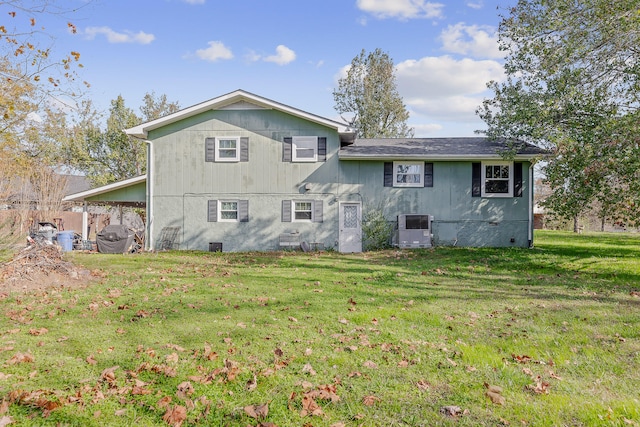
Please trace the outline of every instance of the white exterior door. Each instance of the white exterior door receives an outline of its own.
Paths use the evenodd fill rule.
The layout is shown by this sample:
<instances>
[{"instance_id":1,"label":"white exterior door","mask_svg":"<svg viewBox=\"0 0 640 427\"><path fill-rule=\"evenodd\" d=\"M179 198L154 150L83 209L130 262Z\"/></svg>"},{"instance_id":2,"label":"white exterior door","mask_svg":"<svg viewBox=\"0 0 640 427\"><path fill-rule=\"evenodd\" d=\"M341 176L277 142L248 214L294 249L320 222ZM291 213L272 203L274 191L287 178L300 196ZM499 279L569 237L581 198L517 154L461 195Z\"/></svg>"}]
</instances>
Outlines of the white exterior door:
<instances>
[{"instance_id":1,"label":"white exterior door","mask_svg":"<svg viewBox=\"0 0 640 427\"><path fill-rule=\"evenodd\" d=\"M362 252L361 204L358 202L340 202L339 207L339 252L348 253Z\"/></svg>"}]
</instances>

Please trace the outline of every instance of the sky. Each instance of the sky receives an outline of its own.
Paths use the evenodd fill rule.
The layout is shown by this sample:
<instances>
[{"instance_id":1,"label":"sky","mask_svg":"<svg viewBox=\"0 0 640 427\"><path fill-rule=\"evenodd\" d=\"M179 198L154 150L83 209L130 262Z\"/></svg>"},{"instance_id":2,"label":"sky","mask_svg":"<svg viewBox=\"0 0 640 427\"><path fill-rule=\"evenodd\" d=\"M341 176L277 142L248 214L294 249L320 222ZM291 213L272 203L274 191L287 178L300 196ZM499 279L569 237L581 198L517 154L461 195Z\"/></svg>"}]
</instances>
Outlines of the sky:
<instances>
[{"instance_id":1,"label":"sky","mask_svg":"<svg viewBox=\"0 0 640 427\"><path fill-rule=\"evenodd\" d=\"M469 136L486 127L474 112L484 99L493 96L486 88L487 81L504 79L502 54L498 49L496 30L501 17L516 0L457 0L443 1L407 0L114 0L66 0L61 3L77 10L69 13L38 16L38 26L53 36L54 52L78 51L83 65L80 76L91 84L87 95L100 110L108 110L110 100L122 95L127 106L138 112L145 93L164 94L183 108L241 89L323 117L339 120L332 92L354 57L364 49L367 53L379 48L390 56L396 67L396 86L410 114L408 125L414 128L416 137L446 137ZM70 31L67 22L73 22L76 32Z\"/></svg>"}]
</instances>

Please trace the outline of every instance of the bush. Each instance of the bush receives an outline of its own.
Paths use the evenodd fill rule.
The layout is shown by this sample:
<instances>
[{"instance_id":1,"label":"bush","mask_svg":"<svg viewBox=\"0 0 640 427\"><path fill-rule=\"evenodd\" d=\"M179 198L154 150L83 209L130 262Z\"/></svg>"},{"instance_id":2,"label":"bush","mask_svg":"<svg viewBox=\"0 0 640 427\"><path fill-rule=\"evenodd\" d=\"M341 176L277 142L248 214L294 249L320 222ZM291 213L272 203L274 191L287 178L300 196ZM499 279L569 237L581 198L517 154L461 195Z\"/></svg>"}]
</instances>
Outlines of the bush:
<instances>
[{"instance_id":1,"label":"bush","mask_svg":"<svg viewBox=\"0 0 640 427\"><path fill-rule=\"evenodd\" d=\"M385 217L383 212L380 208L367 211L363 216L362 233L363 231L363 246L364 250L375 250L384 249L390 247L390 243L393 226Z\"/></svg>"}]
</instances>

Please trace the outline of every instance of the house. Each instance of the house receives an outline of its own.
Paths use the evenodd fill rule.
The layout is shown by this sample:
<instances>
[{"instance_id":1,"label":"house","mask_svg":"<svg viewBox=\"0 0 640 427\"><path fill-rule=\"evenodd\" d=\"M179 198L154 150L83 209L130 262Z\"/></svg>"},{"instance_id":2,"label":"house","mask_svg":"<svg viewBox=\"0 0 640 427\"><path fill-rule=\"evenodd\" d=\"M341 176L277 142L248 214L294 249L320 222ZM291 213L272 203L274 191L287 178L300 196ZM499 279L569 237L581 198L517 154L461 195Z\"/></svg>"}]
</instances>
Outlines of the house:
<instances>
[{"instance_id":1,"label":"house","mask_svg":"<svg viewBox=\"0 0 640 427\"><path fill-rule=\"evenodd\" d=\"M238 90L126 130L127 134L148 142L148 175L132 179L137 186L146 179L147 244L150 248L175 247L182 249L235 251L274 250L299 245L350 252L362 251L362 214L379 208L394 225L401 219L394 241L401 246L457 245L461 246L528 247L533 244L533 161L544 153L535 146L522 144L508 160L500 156L507 144L480 137L454 138L355 139L355 130L343 124L242 90ZM99 193L104 198L110 191L97 189L82 195L69 196L68 200L87 200Z\"/></svg>"}]
</instances>

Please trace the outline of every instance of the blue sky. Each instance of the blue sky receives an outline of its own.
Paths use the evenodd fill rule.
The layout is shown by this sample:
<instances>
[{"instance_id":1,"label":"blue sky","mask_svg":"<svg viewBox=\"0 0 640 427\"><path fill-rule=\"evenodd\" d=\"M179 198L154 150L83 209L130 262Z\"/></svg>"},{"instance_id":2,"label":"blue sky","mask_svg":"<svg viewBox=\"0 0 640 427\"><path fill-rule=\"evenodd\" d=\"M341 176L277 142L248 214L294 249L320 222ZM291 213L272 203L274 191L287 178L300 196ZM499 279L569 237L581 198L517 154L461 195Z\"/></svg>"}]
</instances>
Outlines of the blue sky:
<instances>
[{"instance_id":1,"label":"blue sky","mask_svg":"<svg viewBox=\"0 0 640 427\"><path fill-rule=\"evenodd\" d=\"M483 98L492 95L484 89L487 80L503 78L502 59L495 34L500 17L514 0L460 0L433 2L422 0L232 0L94 0L88 3L78 0L67 0L66 4L76 3L78 10L65 16L50 15L40 18L47 31L55 35L55 49L61 52L73 50L81 53L81 77L91 84L88 95L100 109L107 109L110 100L122 94L127 105L137 111L145 93L166 94L169 100L178 101L183 108L240 89L325 117L337 119L332 92L345 68L363 48L368 52L379 48L388 53L395 63L397 87L410 113L409 125L415 128L416 137L470 136L485 124L473 113ZM75 35L68 31L66 21L72 21L78 29Z\"/></svg>"}]
</instances>

